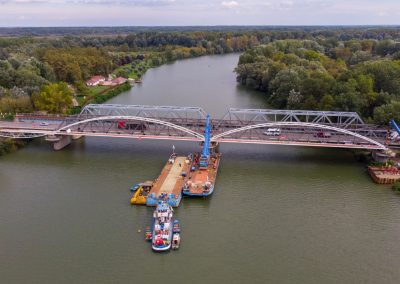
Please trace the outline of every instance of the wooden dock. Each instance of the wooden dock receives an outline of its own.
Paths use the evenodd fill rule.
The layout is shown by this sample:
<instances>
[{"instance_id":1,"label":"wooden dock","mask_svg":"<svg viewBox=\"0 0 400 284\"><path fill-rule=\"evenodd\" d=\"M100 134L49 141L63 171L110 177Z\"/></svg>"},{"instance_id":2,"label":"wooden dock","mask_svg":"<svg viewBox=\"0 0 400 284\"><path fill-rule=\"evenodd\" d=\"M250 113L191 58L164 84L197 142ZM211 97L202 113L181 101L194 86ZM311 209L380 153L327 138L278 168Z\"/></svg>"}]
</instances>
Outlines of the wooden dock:
<instances>
[{"instance_id":1,"label":"wooden dock","mask_svg":"<svg viewBox=\"0 0 400 284\"><path fill-rule=\"evenodd\" d=\"M177 156L171 164L169 160L164 167L159 177L155 181L153 186L150 192L150 194L154 193L156 198L159 198L163 193L170 197L170 194L174 194L174 198L176 199L180 198L181 193L184 182L184 177L182 177L182 172L188 173L190 165L186 163L186 157L181 156Z\"/></svg>"}]
</instances>

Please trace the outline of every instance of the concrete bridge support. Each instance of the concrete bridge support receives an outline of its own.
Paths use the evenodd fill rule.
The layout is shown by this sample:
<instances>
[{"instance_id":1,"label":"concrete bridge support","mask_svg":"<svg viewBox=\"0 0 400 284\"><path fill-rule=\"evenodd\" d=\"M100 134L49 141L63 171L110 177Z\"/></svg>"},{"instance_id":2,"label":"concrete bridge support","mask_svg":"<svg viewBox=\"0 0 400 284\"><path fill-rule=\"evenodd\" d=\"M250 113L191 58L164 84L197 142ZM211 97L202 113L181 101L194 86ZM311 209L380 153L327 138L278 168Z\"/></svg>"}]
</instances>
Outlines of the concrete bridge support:
<instances>
[{"instance_id":1,"label":"concrete bridge support","mask_svg":"<svg viewBox=\"0 0 400 284\"><path fill-rule=\"evenodd\" d=\"M53 142L53 149L57 151L62 149L69 145L71 142L71 137L66 135L52 135L46 137L46 141Z\"/></svg>"},{"instance_id":2,"label":"concrete bridge support","mask_svg":"<svg viewBox=\"0 0 400 284\"><path fill-rule=\"evenodd\" d=\"M389 150L387 151L376 150L372 152L372 156L374 160L378 162L385 163L389 161L390 159L395 157L396 155L395 153Z\"/></svg>"}]
</instances>

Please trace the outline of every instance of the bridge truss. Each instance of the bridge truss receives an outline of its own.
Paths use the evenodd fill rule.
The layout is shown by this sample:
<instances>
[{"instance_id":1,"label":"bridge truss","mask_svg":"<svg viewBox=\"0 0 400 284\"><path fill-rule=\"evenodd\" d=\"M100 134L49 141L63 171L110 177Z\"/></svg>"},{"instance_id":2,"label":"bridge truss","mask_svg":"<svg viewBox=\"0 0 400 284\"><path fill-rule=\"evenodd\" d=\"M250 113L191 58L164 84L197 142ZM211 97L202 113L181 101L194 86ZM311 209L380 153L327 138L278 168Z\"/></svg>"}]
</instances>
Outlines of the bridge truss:
<instances>
[{"instance_id":1,"label":"bridge truss","mask_svg":"<svg viewBox=\"0 0 400 284\"><path fill-rule=\"evenodd\" d=\"M376 148L383 149L387 147L384 144L388 135L388 129L364 123L357 113L351 112L291 110L257 109L243 109L231 108L221 119L213 121L214 128L212 141L217 142L248 143L263 144L278 144L327 147L356 148ZM272 137L265 134L269 128L279 128L280 133L279 137Z\"/></svg>"},{"instance_id":2,"label":"bridge truss","mask_svg":"<svg viewBox=\"0 0 400 284\"><path fill-rule=\"evenodd\" d=\"M212 119L212 141L220 142L266 144L277 144L328 147L384 149L388 146L388 128L366 124L355 112L348 112L258 109L242 109L232 108L220 119ZM0 122L0 136L16 138L31 138L49 135L73 135L140 138L200 141L204 141L204 128L207 115L203 109L195 107L156 106L122 105L106 104L100 105L90 104L84 108L80 114L72 116L31 115L33 114L18 115L16 122L7 124ZM280 132L279 136L266 135L269 128L279 128ZM51 125L44 127L37 127L39 120Z\"/></svg>"}]
</instances>

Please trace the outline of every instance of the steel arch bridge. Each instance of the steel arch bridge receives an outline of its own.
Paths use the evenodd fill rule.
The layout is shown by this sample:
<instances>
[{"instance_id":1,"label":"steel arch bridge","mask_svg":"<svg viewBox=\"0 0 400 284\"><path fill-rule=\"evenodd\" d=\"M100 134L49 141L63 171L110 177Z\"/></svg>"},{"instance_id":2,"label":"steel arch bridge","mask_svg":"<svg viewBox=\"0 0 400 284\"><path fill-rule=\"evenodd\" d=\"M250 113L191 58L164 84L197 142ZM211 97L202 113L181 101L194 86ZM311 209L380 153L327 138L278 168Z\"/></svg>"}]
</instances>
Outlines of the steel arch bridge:
<instances>
[{"instance_id":1,"label":"steel arch bridge","mask_svg":"<svg viewBox=\"0 0 400 284\"><path fill-rule=\"evenodd\" d=\"M231 108L219 119L212 119L212 132L211 141L217 143L237 143L287 145L321 147L354 148L384 150L390 147L400 146L388 139L389 129L385 127L367 124L361 119L357 113L349 112L258 109L243 109ZM103 105L90 104L83 109L80 114L72 116L42 115L32 114L18 114L14 122L0 122L0 136L19 139L40 137L93 136L147 139L164 139L173 140L204 141L204 128L207 114L203 109L196 107L156 106L126 105L102 104ZM266 130L272 127L280 129L280 136L275 136L266 135Z\"/></svg>"}]
</instances>

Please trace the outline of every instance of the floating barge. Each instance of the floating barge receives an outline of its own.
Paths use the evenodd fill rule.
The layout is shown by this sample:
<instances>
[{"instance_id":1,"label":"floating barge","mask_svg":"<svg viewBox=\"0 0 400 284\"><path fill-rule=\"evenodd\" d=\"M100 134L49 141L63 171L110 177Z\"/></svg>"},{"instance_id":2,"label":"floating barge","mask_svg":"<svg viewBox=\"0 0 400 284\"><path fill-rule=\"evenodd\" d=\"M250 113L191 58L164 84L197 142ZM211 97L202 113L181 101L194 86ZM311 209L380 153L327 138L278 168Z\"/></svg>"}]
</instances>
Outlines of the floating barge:
<instances>
[{"instance_id":1,"label":"floating barge","mask_svg":"<svg viewBox=\"0 0 400 284\"><path fill-rule=\"evenodd\" d=\"M212 194L214 190L218 170L221 157L221 154L217 153L210 155L209 159L207 163L203 165L200 163L201 155L196 153L192 160L190 171L188 175L185 179L185 183L183 189L183 194L187 196L208 196Z\"/></svg>"},{"instance_id":2,"label":"floating barge","mask_svg":"<svg viewBox=\"0 0 400 284\"><path fill-rule=\"evenodd\" d=\"M215 182L220 161L221 156L219 153L215 153L210 141L211 135L211 129L212 129L209 116L208 115L206 120L205 135L205 139L202 153L197 153L192 156L189 160L191 161L191 165L189 174L186 178L183 190L183 194L189 196L208 196L212 194L214 190L215 186Z\"/></svg>"},{"instance_id":3,"label":"floating barge","mask_svg":"<svg viewBox=\"0 0 400 284\"><path fill-rule=\"evenodd\" d=\"M400 172L397 168L393 167L376 167L368 166L368 171L371 177L375 183L380 184L394 184L395 182L400 180Z\"/></svg>"},{"instance_id":4,"label":"floating barge","mask_svg":"<svg viewBox=\"0 0 400 284\"><path fill-rule=\"evenodd\" d=\"M185 182L184 178L188 172L190 168L189 162L186 157L173 154L170 158L167 163L164 167L159 177L155 180L151 189L147 196L146 205L149 206L156 206L159 200L165 200L170 206L174 207L178 207L180 203L182 196L182 189Z\"/></svg>"}]
</instances>

